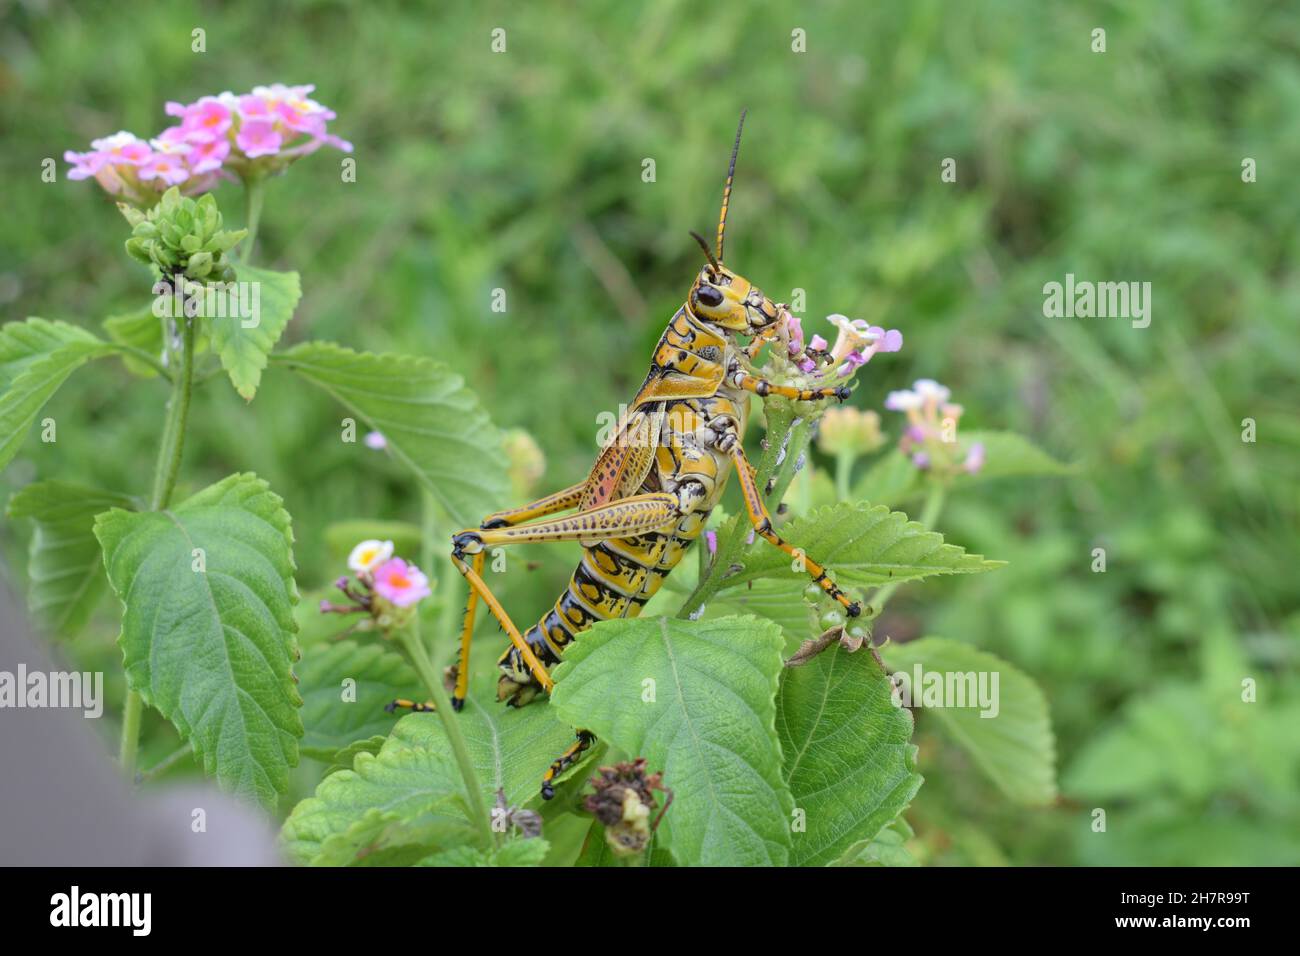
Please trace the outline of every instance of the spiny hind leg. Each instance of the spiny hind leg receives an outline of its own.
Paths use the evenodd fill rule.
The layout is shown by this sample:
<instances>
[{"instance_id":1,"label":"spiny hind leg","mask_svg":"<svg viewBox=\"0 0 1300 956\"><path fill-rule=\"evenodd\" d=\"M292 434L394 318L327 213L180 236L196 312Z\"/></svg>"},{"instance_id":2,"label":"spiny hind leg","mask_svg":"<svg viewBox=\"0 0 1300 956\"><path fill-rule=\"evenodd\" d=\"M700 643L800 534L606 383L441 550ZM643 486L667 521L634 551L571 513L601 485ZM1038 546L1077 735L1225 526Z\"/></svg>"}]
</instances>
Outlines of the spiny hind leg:
<instances>
[{"instance_id":1,"label":"spiny hind leg","mask_svg":"<svg viewBox=\"0 0 1300 956\"><path fill-rule=\"evenodd\" d=\"M596 737L590 731L579 729L576 733L576 741L563 754L553 761L543 777L541 792L543 799L549 800L553 798L555 794L553 783L556 778L580 759L582 754L594 744Z\"/></svg>"},{"instance_id":2,"label":"spiny hind leg","mask_svg":"<svg viewBox=\"0 0 1300 956\"><path fill-rule=\"evenodd\" d=\"M594 507L573 515L522 525L462 531L453 536L453 561L510 637L513 645L501 658L503 674L498 690L498 697L508 697L514 706L522 706L540 689L549 693L552 683L544 665L511 622L481 577L482 556L489 547L513 544L565 541L591 541L633 536L669 526L698 504L705 494L699 483L689 483L676 494L658 493L638 495ZM468 670L468 644L472 626L471 620L462 634L462 665L459 671L457 689L453 699L463 699ZM476 568L467 568L466 556L475 562Z\"/></svg>"},{"instance_id":3,"label":"spiny hind leg","mask_svg":"<svg viewBox=\"0 0 1300 956\"><path fill-rule=\"evenodd\" d=\"M828 576L826 568L790 545L774 532L770 515L764 503L755 479L755 473L750 467L740 442L736 439L729 449L736 462L742 493L751 523L758 534L786 553L802 561L806 571L817 585L844 607L850 618L861 614L861 604L848 598L844 593Z\"/></svg>"},{"instance_id":4,"label":"spiny hind leg","mask_svg":"<svg viewBox=\"0 0 1300 956\"><path fill-rule=\"evenodd\" d=\"M516 508L495 512L484 518L480 526L483 530L516 525L575 508L579 505L589 481L584 481Z\"/></svg>"}]
</instances>

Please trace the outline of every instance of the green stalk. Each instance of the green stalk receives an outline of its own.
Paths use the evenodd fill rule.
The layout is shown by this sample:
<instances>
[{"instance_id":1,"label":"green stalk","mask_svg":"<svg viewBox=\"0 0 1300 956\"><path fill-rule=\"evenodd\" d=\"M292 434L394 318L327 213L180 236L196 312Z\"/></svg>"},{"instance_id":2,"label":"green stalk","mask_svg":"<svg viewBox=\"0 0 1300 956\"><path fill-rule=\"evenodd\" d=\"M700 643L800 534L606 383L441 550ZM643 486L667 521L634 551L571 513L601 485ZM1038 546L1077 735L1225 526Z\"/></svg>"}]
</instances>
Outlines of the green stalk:
<instances>
[{"instance_id":1,"label":"green stalk","mask_svg":"<svg viewBox=\"0 0 1300 956\"><path fill-rule=\"evenodd\" d=\"M248 233L244 240L243 253L240 259L245 264L251 262L258 231L264 195L265 178L259 176L244 179L245 195L245 227Z\"/></svg>"},{"instance_id":2,"label":"green stalk","mask_svg":"<svg viewBox=\"0 0 1300 956\"><path fill-rule=\"evenodd\" d=\"M835 484L836 490L836 501L841 502L849 501L851 496L850 483L852 469L857 457L856 452L850 448L842 448L836 456Z\"/></svg>"},{"instance_id":3,"label":"green stalk","mask_svg":"<svg viewBox=\"0 0 1300 956\"><path fill-rule=\"evenodd\" d=\"M805 421L792 433L796 419L792 403L779 399L770 399L765 405L767 445L756 467L756 482L761 493L775 474L777 479L771 494L764 497L769 502L779 502L795 473L795 462L805 453L810 437L810 429ZM727 571L740 557L746 547L749 533L754 529L744 514L738 515L725 539L720 537L715 558L707 573L678 612L678 618L686 618L706 605L722 586Z\"/></svg>"},{"instance_id":4,"label":"green stalk","mask_svg":"<svg viewBox=\"0 0 1300 956\"><path fill-rule=\"evenodd\" d=\"M418 617L413 617L410 625L398 629L395 635L425 684L436 706L436 712L441 721L463 780L467 795L471 819L479 831L484 847L489 848L494 844L490 816L463 736L461 732L449 698L426 651L418 632Z\"/></svg>"},{"instance_id":5,"label":"green stalk","mask_svg":"<svg viewBox=\"0 0 1300 956\"><path fill-rule=\"evenodd\" d=\"M169 402L156 466L150 508L155 511L164 510L169 504L176 482L183 453L184 439L193 384L193 356L195 335L191 319L182 319L182 345L179 370L172 378L172 392ZM139 693L128 688L123 710L120 762L123 773L130 782L135 778L143 704Z\"/></svg>"}]
</instances>

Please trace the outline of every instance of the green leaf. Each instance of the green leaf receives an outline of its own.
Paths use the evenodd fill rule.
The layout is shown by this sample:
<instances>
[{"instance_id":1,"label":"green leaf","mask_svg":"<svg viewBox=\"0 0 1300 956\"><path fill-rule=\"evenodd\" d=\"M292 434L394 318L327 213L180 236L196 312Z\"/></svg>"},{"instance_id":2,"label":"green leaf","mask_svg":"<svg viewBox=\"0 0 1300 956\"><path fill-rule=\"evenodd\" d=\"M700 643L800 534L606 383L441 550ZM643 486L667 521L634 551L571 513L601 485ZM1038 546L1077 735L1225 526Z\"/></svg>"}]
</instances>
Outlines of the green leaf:
<instances>
[{"instance_id":1,"label":"green leaf","mask_svg":"<svg viewBox=\"0 0 1300 956\"><path fill-rule=\"evenodd\" d=\"M589 729L626 754L646 758L651 772L661 772L675 796L655 839L683 865L785 864L790 853L793 801L780 773L781 758L774 727L776 686L782 665L783 638L777 625L747 616L711 620L637 619L600 622L567 648L550 703L565 720ZM646 687L654 687L653 701L646 701Z\"/></svg>"},{"instance_id":2,"label":"green leaf","mask_svg":"<svg viewBox=\"0 0 1300 956\"><path fill-rule=\"evenodd\" d=\"M474 394L464 387L463 379L443 365L430 359L391 354L358 353L334 344L309 342L272 356L272 360L296 372L335 397L386 438L389 450L410 469L461 526L477 526L483 516L502 507L509 487L501 438Z\"/></svg>"},{"instance_id":3,"label":"green leaf","mask_svg":"<svg viewBox=\"0 0 1300 956\"><path fill-rule=\"evenodd\" d=\"M103 595L105 584L100 546L93 532L95 516L111 508L129 508L133 505L128 497L72 482L52 480L27 485L10 499L8 517L34 519L35 529L30 543L28 568L30 612L46 627L66 637L79 631Z\"/></svg>"},{"instance_id":4,"label":"green leaf","mask_svg":"<svg viewBox=\"0 0 1300 956\"><path fill-rule=\"evenodd\" d=\"M299 748L304 755L321 760L334 760L339 751L357 742L388 733L395 719L383 709L396 697L423 700L425 696L420 680L402 656L377 643L358 644L352 641L335 642L304 645L303 658L295 669L299 679L299 690L304 700L302 718L306 730ZM344 680L355 682L345 689Z\"/></svg>"},{"instance_id":5,"label":"green leaf","mask_svg":"<svg viewBox=\"0 0 1300 956\"><path fill-rule=\"evenodd\" d=\"M806 830L794 833L790 863L798 865L826 865L834 862L853 846L871 840L907 807L923 782L915 767L915 747L910 743L914 723L908 710L893 705L889 678L867 650L851 653L836 645L801 666L786 668L777 700L776 725L784 758L783 772L798 809L804 810Z\"/></svg>"},{"instance_id":6,"label":"green leaf","mask_svg":"<svg viewBox=\"0 0 1300 956\"><path fill-rule=\"evenodd\" d=\"M105 319L102 323L105 331L114 343L139 349L155 357L160 357L164 347L162 324L163 320L154 315L151 306L126 313L116 314ZM141 377L155 377L158 373L155 368L130 355L124 355L123 361L128 370Z\"/></svg>"},{"instance_id":7,"label":"green leaf","mask_svg":"<svg viewBox=\"0 0 1300 956\"><path fill-rule=\"evenodd\" d=\"M877 458L853 487L852 494L855 500L894 507L919 490L921 473L908 457L895 447Z\"/></svg>"},{"instance_id":8,"label":"green leaf","mask_svg":"<svg viewBox=\"0 0 1300 956\"><path fill-rule=\"evenodd\" d=\"M536 867L541 865L549 850L549 842L540 838L522 838L516 837L508 841L499 848L484 850L468 846L457 847L431 855L415 865L424 867Z\"/></svg>"},{"instance_id":9,"label":"green leaf","mask_svg":"<svg viewBox=\"0 0 1300 956\"><path fill-rule=\"evenodd\" d=\"M237 280L256 293L254 316L257 324L245 327L253 319L228 306L236 297L228 294L221 316L214 315L217 296L210 292L206 299L210 305L205 309L211 331L212 344L238 393L247 401L253 398L272 349L281 337L301 297L301 290L298 272L281 273L241 264L236 266ZM239 298L242 303L251 293L241 292Z\"/></svg>"},{"instance_id":10,"label":"green leaf","mask_svg":"<svg viewBox=\"0 0 1300 956\"><path fill-rule=\"evenodd\" d=\"M111 352L114 347L87 332L66 323L33 318L21 323L9 323L0 328L0 433L0 470L13 459L42 408L69 376L86 361Z\"/></svg>"},{"instance_id":11,"label":"green leaf","mask_svg":"<svg viewBox=\"0 0 1300 956\"><path fill-rule=\"evenodd\" d=\"M932 713L939 730L968 752L976 764L1009 799L1024 806L1048 805L1056 800L1055 745L1046 698L1031 677L997 657L959 642L933 636L900 644L887 644L881 653L892 671L909 674L911 701L923 715ZM955 706L955 699L940 700L950 706L930 707L924 693L929 673L939 673L947 684L950 675L974 675L974 686L968 678L961 681L966 706ZM991 692L993 707L982 707L971 687L977 688L980 674L988 675L986 689ZM918 688L915 676L919 664L923 681ZM953 676L955 693L958 678Z\"/></svg>"},{"instance_id":12,"label":"green leaf","mask_svg":"<svg viewBox=\"0 0 1300 956\"><path fill-rule=\"evenodd\" d=\"M1076 471L1073 467L1058 460L1022 436L1011 432L993 431L970 431L958 433L957 437L960 448L957 459L963 461L972 444L983 443L985 451L985 463L975 475L961 474L959 481L970 482L1016 476L1068 475Z\"/></svg>"},{"instance_id":13,"label":"green leaf","mask_svg":"<svg viewBox=\"0 0 1300 956\"><path fill-rule=\"evenodd\" d=\"M899 817L880 831L875 838L851 848L834 866L853 866L914 867L918 865L906 847L906 841L914 837L914 832L903 818Z\"/></svg>"},{"instance_id":14,"label":"green leaf","mask_svg":"<svg viewBox=\"0 0 1300 956\"><path fill-rule=\"evenodd\" d=\"M315 796L297 804L283 828L283 840L290 855L299 862L334 865L410 865L437 851L473 841L474 833L466 815L463 785L437 714L419 713L400 718L378 754L360 753L352 768L330 775L318 786ZM488 806L496 806L496 790L503 789L508 806L539 805L541 777L551 762L574 741L573 729L557 720L553 709L540 702L517 710L493 704L485 707L472 696L457 717ZM580 774L585 760L566 773L566 778Z\"/></svg>"},{"instance_id":15,"label":"green leaf","mask_svg":"<svg viewBox=\"0 0 1300 956\"><path fill-rule=\"evenodd\" d=\"M299 697L289 668L297 653L292 605L296 598L290 517L265 482L250 474L236 474L216 483L167 511L138 513L114 509L98 516L94 529L102 547L109 581L125 607L120 638L128 685L173 722L222 785L234 793L269 805L288 788L288 769L298 761L297 739L303 735ZM201 549L205 570L196 570L194 549Z\"/></svg>"},{"instance_id":16,"label":"green leaf","mask_svg":"<svg viewBox=\"0 0 1300 956\"><path fill-rule=\"evenodd\" d=\"M945 543L941 534L928 531L901 512L891 512L887 507L843 503L816 510L810 515L781 526L780 535L793 546L801 548L810 559L829 568L840 587L877 585L917 579L939 574L974 573L1000 568L1004 562L986 560L982 555L967 553L963 548ZM793 569L791 557L761 539L742 557L743 570L724 580L723 588L731 588L763 576L807 581L806 572Z\"/></svg>"}]
</instances>

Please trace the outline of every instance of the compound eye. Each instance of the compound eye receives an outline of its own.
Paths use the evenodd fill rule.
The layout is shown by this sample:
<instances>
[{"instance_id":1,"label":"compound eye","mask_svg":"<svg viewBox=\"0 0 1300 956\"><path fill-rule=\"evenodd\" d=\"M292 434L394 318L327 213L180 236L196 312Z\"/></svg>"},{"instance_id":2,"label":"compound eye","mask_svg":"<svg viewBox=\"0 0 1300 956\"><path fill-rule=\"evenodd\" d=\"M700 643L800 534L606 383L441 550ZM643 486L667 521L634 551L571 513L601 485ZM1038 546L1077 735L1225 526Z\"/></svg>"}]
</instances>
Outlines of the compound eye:
<instances>
[{"instance_id":1,"label":"compound eye","mask_svg":"<svg viewBox=\"0 0 1300 956\"><path fill-rule=\"evenodd\" d=\"M709 285L701 285L696 292L697 301L708 307L715 307L721 304L723 300L723 295L721 291Z\"/></svg>"}]
</instances>

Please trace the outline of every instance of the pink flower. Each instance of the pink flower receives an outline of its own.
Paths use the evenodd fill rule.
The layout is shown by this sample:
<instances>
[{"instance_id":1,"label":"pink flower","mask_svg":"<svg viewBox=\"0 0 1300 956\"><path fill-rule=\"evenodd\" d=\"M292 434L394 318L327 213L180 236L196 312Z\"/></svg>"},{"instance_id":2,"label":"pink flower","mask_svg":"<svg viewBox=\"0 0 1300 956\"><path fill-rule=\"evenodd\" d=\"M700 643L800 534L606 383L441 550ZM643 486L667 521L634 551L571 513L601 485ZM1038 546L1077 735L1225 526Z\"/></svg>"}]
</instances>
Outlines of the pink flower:
<instances>
[{"instance_id":1,"label":"pink flower","mask_svg":"<svg viewBox=\"0 0 1300 956\"><path fill-rule=\"evenodd\" d=\"M194 174L203 174L221 169L224 161L229 154L231 148L229 140L225 137L208 142L195 144L186 155L186 160Z\"/></svg>"},{"instance_id":2,"label":"pink flower","mask_svg":"<svg viewBox=\"0 0 1300 956\"><path fill-rule=\"evenodd\" d=\"M181 157L162 152L154 154L148 162L139 168L138 177L141 181L148 181L157 180L170 186L179 184L189 179L190 173Z\"/></svg>"},{"instance_id":3,"label":"pink flower","mask_svg":"<svg viewBox=\"0 0 1300 956\"><path fill-rule=\"evenodd\" d=\"M975 474L979 472L985 463L985 448L982 442L975 442L969 449L963 465L964 470L970 474Z\"/></svg>"},{"instance_id":4,"label":"pink flower","mask_svg":"<svg viewBox=\"0 0 1300 956\"><path fill-rule=\"evenodd\" d=\"M96 175L104 166L108 160L103 152L96 150L83 153L77 153L70 150L64 152L64 159L74 167L67 173L70 180L82 180Z\"/></svg>"},{"instance_id":5,"label":"pink flower","mask_svg":"<svg viewBox=\"0 0 1300 956\"><path fill-rule=\"evenodd\" d=\"M819 334L814 334L809 344L810 349L818 351L824 351L827 349L828 343L826 339Z\"/></svg>"},{"instance_id":6,"label":"pink flower","mask_svg":"<svg viewBox=\"0 0 1300 956\"><path fill-rule=\"evenodd\" d=\"M412 565L408 565L403 559L395 557L387 561L373 571L374 591L380 596L397 607L409 607L431 594L426 576Z\"/></svg>"},{"instance_id":7,"label":"pink flower","mask_svg":"<svg viewBox=\"0 0 1300 956\"><path fill-rule=\"evenodd\" d=\"M239 97L238 104L239 113L243 120L271 120L273 103L262 96L248 94Z\"/></svg>"},{"instance_id":8,"label":"pink flower","mask_svg":"<svg viewBox=\"0 0 1300 956\"><path fill-rule=\"evenodd\" d=\"M274 155L280 151L283 139L270 120L246 120L242 123L236 139L236 145L249 159L267 155Z\"/></svg>"},{"instance_id":9,"label":"pink flower","mask_svg":"<svg viewBox=\"0 0 1300 956\"><path fill-rule=\"evenodd\" d=\"M106 161L116 164L123 163L137 166L142 165L149 160L152 151L148 143L125 130L111 136L92 141L91 147L102 152Z\"/></svg>"}]
</instances>

